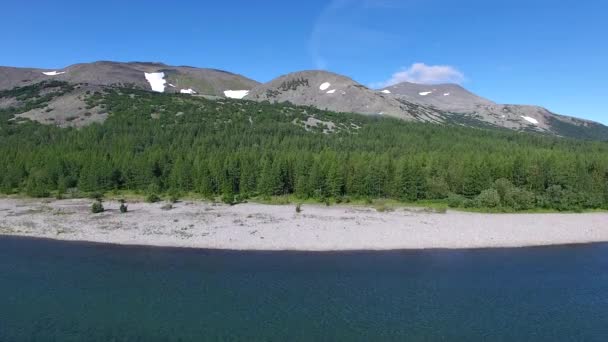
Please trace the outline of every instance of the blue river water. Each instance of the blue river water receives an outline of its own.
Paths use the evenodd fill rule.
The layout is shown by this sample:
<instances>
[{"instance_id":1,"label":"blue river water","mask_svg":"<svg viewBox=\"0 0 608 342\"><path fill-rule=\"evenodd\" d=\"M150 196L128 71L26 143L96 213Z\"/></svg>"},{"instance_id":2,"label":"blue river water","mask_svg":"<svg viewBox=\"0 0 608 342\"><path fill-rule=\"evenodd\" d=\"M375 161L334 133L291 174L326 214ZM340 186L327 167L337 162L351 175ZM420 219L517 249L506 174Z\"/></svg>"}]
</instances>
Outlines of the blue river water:
<instances>
[{"instance_id":1,"label":"blue river water","mask_svg":"<svg viewBox=\"0 0 608 342\"><path fill-rule=\"evenodd\" d=\"M6 237L0 237L0 341L337 341L608 341L608 244L512 249L449 250L314 253L292 252L248 252L119 246Z\"/></svg>"}]
</instances>

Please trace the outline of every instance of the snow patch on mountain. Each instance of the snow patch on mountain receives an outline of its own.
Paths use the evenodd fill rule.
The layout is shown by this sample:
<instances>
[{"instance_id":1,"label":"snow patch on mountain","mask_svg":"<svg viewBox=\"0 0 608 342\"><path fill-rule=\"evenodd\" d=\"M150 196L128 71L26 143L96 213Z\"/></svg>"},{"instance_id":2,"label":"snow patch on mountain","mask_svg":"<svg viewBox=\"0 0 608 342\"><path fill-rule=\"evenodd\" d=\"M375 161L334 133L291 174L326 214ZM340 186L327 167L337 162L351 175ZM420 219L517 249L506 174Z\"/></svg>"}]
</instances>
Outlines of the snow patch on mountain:
<instances>
[{"instance_id":1,"label":"snow patch on mountain","mask_svg":"<svg viewBox=\"0 0 608 342\"><path fill-rule=\"evenodd\" d=\"M51 71L49 72L42 72L44 75L49 76L54 76L62 74L64 74L67 72Z\"/></svg>"},{"instance_id":2,"label":"snow patch on mountain","mask_svg":"<svg viewBox=\"0 0 608 342\"><path fill-rule=\"evenodd\" d=\"M320 85L319 89L323 91L327 90L331 85L329 82L325 82Z\"/></svg>"},{"instance_id":3,"label":"snow patch on mountain","mask_svg":"<svg viewBox=\"0 0 608 342\"><path fill-rule=\"evenodd\" d=\"M224 95L229 98L238 99L242 99L249 94L249 90L226 90L225 92L224 90Z\"/></svg>"},{"instance_id":4,"label":"snow patch on mountain","mask_svg":"<svg viewBox=\"0 0 608 342\"><path fill-rule=\"evenodd\" d=\"M164 79L165 75L163 72L158 72L156 73L145 73L145 77L146 79L149 83L153 91L160 92L164 92L165 88L166 80Z\"/></svg>"},{"instance_id":5,"label":"snow patch on mountain","mask_svg":"<svg viewBox=\"0 0 608 342\"><path fill-rule=\"evenodd\" d=\"M176 88L176 86L170 83L168 83L169 86L173 88Z\"/></svg>"},{"instance_id":6,"label":"snow patch on mountain","mask_svg":"<svg viewBox=\"0 0 608 342\"><path fill-rule=\"evenodd\" d=\"M327 94L334 94L336 91L336 89L334 89L327 91Z\"/></svg>"},{"instance_id":7,"label":"snow patch on mountain","mask_svg":"<svg viewBox=\"0 0 608 342\"><path fill-rule=\"evenodd\" d=\"M420 92L419 95L422 96L426 96L432 93L432 91L428 91L426 92Z\"/></svg>"},{"instance_id":8,"label":"snow patch on mountain","mask_svg":"<svg viewBox=\"0 0 608 342\"><path fill-rule=\"evenodd\" d=\"M181 88L180 93L185 94L196 94L196 90L195 92L194 90L189 88L190 89L182 89Z\"/></svg>"},{"instance_id":9,"label":"snow patch on mountain","mask_svg":"<svg viewBox=\"0 0 608 342\"><path fill-rule=\"evenodd\" d=\"M387 94L391 94L391 91L387 89L386 90L382 90L381 93Z\"/></svg>"},{"instance_id":10,"label":"snow patch on mountain","mask_svg":"<svg viewBox=\"0 0 608 342\"><path fill-rule=\"evenodd\" d=\"M521 116L523 119L533 124L538 125L539 123L539 121L531 117L525 116Z\"/></svg>"},{"instance_id":11,"label":"snow patch on mountain","mask_svg":"<svg viewBox=\"0 0 608 342\"><path fill-rule=\"evenodd\" d=\"M450 96L450 95L449 91L448 93L444 93L443 96Z\"/></svg>"}]
</instances>

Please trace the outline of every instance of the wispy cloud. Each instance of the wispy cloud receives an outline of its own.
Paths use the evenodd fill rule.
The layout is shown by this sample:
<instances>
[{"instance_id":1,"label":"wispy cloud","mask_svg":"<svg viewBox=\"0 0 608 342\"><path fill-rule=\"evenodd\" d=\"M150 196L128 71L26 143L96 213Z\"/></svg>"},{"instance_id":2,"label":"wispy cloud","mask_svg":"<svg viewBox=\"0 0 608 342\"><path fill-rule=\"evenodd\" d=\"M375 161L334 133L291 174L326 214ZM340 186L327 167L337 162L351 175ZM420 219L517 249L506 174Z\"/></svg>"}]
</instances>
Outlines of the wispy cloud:
<instances>
[{"instance_id":1,"label":"wispy cloud","mask_svg":"<svg viewBox=\"0 0 608 342\"><path fill-rule=\"evenodd\" d=\"M399 71L394 73L388 80L371 84L370 86L374 88L379 88L386 87L403 82L407 82L423 84L454 83L460 84L465 81L465 77L463 73L453 66L445 65L427 65L424 63L414 63L409 67L403 68Z\"/></svg>"},{"instance_id":2,"label":"wispy cloud","mask_svg":"<svg viewBox=\"0 0 608 342\"><path fill-rule=\"evenodd\" d=\"M376 51L384 51L395 46L394 42L401 38L396 35L370 26L367 22L370 11L379 10L390 10L402 5L400 0L332 0L327 4L314 23L309 42L309 52L316 68L321 69L326 69L339 64L346 59L360 58Z\"/></svg>"}]
</instances>

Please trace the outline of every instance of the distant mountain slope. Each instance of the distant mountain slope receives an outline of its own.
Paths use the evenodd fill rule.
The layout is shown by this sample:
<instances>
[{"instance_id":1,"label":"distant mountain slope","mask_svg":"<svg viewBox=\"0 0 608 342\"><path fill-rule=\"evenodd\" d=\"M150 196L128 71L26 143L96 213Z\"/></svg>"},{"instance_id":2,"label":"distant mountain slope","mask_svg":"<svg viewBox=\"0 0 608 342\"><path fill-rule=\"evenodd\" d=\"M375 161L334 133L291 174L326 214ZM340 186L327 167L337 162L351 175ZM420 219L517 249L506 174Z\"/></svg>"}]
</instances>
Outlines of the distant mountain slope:
<instances>
[{"instance_id":1,"label":"distant mountain slope","mask_svg":"<svg viewBox=\"0 0 608 342\"><path fill-rule=\"evenodd\" d=\"M29 68L0 67L0 109L13 108L19 118L26 118L48 124L54 124L62 127L73 126L78 127L105 120L108 113L102 108L94 107L87 103L87 97L96 92L102 92L110 87L122 87L166 93L178 93L224 97L242 97L259 83L243 76L219 70L179 66L175 67L159 63L135 62L126 63L103 61L91 63L75 64L62 69L52 70ZM44 99L43 103L36 99Z\"/></svg>"},{"instance_id":2,"label":"distant mountain slope","mask_svg":"<svg viewBox=\"0 0 608 342\"><path fill-rule=\"evenodd\" d=\"M443 122L443 113L433 109L419 106L372 90L344 76L324 71L302 71L284 75L252 89L246 99L258 101L283 102L288 102L299 105L305 105L337 112L346 112L376 115L386 115L408 120Z\"/></svg>"},{"instance_id":3,"label":"distant mountain slope","mask_svg":"<svg viewBox=\"0 0 608 342\"><path fill-rule=\"evenodd\" d=\"M444 112L461 114L469 117L495 126L518 130L536 131L579 138L608 140L608 127L598 123L587 120L573 118L553 113L546 109L538 106L522 105L511 105L499 104L470 92L459 85L450 84L427 85L404 82L380 90L381 93L394 96L401 99L424 106L431 107Z\"/></svg>"},{"instance_id":4,"label":"distant mountain slope","mask_svg":"<svg viewBox=\"0 0 608 342\"><path fill-rule=\"evenodd\" d=\"M103 61L90 63L76 64L62 69L54 70L23 68L0 67L0 89L10 89L14 87L28 85L47 80L55 80L78 84L86 84L108 86L120 86L174 93L179 92L204 95L225 96L225 91L236 90L249 90L259 83L243 76L219 70L198 68L183 66L174 67L160 63L132 62L126 63Z\"/></svg>"},{"instance_id":5,"label":"distant mountain slope","mask_svg":"<svg viewBox=\"0 0 608 342\"><path fill-rule=\"evenodd\" d=\"M440 108L445 111L460 112L473 111L480 107L496 105L495 103L472 93L460 86L455 84L425 85L405 82L396 85L384 88L380 91L383 93L396 95L411 102Z\"/></svg>"},{"instance_id":6,"label":"distant mountain slope","mask_svg":"<svg viewBox=\"0 0 608 342\"><path fill-rule=\"evenodd\" d=\"M105 120L110 113L104 108L90 104L88 100L92 94L105 92L112 88L128 88L170 94L186 94L216 98L230 98L277 103L286 102L341 113L356 113L378 116L390 116L405 120L488 128L498 128L533 132L585 139L608 140L608 127L592 121L555 114L544 108L536 106L499 104L479 96L456 84L425 85L410 83L402 83L379 90L374 90L360 84L348 77L325 71L300 71L281 76L267 83L262 84L240 75L220 70L180 66L171 66L160 63L98 61L100 62L76 64L57 70L29 68L0 67L0 111L11 113L21 119L25 118L62 127L73 126L78 127Z\"/></svg>"}]
</instances>

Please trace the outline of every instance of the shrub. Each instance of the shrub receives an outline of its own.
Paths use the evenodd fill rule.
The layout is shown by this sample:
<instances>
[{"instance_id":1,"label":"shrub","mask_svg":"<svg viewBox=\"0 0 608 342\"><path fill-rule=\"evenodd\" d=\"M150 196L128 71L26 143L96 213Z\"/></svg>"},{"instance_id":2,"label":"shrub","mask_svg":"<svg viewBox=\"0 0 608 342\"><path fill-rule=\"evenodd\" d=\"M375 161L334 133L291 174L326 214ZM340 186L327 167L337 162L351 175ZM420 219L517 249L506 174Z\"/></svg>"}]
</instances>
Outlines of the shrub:
<instances>
[{"instance_id":1,"label":"shrub","mask_svg":"<svg viewBox=\"0 0 608 342\"><path fill-rule=\"evenodd\" d=\"M507 191L503 199L503 203L508 206L516 210L527 210L533 208L535 203L535 197L533 193L525 190L513 187Z\"/></svg>"},{"instance_id":2,"label":"shrub","mask_svg":"<svg viewBox=\"0 0 608 342\"><path fill-rule=\"evenodd\" d=\"M478 204L482 207L489 208L495 208L499 206L500 206L500 196L497 190L495 189L486 189L488 190L484 190L477 196L476 200Z\"/></svg>"},{"instance_id":3,"label":"shrub","mask_svg":"<svg viewBox=\"0 0 608 342\"><path fill-rule=\"evenodd\" d=\"M447 201L449 207L454 208L462 207L464 203L465 199L463 196L457 194L453 194L453 193L449 195Z\"/></svg>"},{"instance_id":4,"label":"shrub","mask_svg":"<svg viewBox=\"0 0 608 342\"><path fill-rule=\"evenodd\" d=\"M91 207L91 212L94 214L101 213L105 211L105 210L101 201L97 201L93 203Z\"/></svg>"},{"instance_id":5,"label":"shrub","mask_svg":"<svg viewBox=\"0 0 608 342\"><path fill-rule=\"evenodd\" d=\"M237 194L235 197L235 202L238 203L243 203L247 202L248 196L247 194Z\"/></svg>"},{"instance_id":6,"label":"shrub","mask_svg":"<svg viewBox=\"0 0 608 342\"><path fill-rule=\"evenodd\" d=\"M462 203L462 207L467 208L475 208L476 206L476 201L474 200L469 199L465 197Z\"/></svg>"},{"instance_id":7,"label":"shrub","mask_svg":"<svg viewBox=\"0 0 608 342\"><path fill-rule=\"evenodd\" d=\"M224 193L226 194L223 194L221 199L223 203L230 205L234 205L235 203L235 198L234 194Z\"/></svg>"},{"instance_id":8,"label":"shrub","mask_svg":"<svg viewBox=\"0 0 608 342\"><path fill-rule=\"evenodd\" d=\"M548 199L545 195L536 195L534 199L534 203L535 202L537 207L546 209L551 207L550 203Z\"/></svg>"},{"instance_id":9,"label":"shrub","mask_svg":"<svg viewBox=\"0 0 608 342\"><path fill-rule=\"evenodd\" d=\"M120 203L120 208L119 208L121 213L126 213L128 210L127 204L126 206L124 199L123 201L121 198Z\"/></svg>"},{"instance_id":10,"label":"shrub","mask_svg":"<svg viewBox=\"0 0 608 342\"><path fill-rule=\"evenodd\" d=\"M427 180L428 190L428 199L444 199L449 196L449 186L447 182L441 177L434 177Z\"/></svg>"},{"instance_id":11,"label":"shrub","mask_svg":"<svg viewBox=\"0 0 608 342\"><path fill-rule=\"evenodd\" d=\"M93 192L89 194L89 197L92 199L94 199L99 202L103 199L103 193L99 192Z\"/></svg>"},{"instance_id":12,"label":"shrub","mask_svg":"<svg viewBox=\"0 0 608 342\"><path fill-rule=\"evenodd\" d=\"M585 202L585 196L578 192L573 191L570 189L565 189L558 185L553 185L547 188L545 196L546 196L550 207L561 211L572 210L582 210L583 206Z\"/></svg>"},{"instance_id":13,"label":"shrub","mask_svg":"<svg viewBox=\"0 0 608 342\"><path fill-rule=\"evenodd\" d=\"M169 203L166 204L161 207L162 210L172 210L173 208L173 204Z\"/></svg>"},{"instance_id":14,"label":"shrub","mask_svg":"<svg viewBox=\"0 0 608 342\"><path fill-rule=\"evenodd\" d=\"M302 204L298 203L295 208L296 213L301 213L302 211L301 205Z\"/></svg>"},{"instance_id":15,"label":"shrub","mask_svg":"<svg viewBox=\"0 0 608 342\"><path fill-rule=\"evenodd\" d=\"M380 200L376 202L374 208L379 212L385 212L392 211L393 209L387 205L386 201L382 200Z\"/></svg>"},{"instance_id":16,"label":"shrub","mask_svg":"<svg viewBox=\"0 0 608 342\"><path fill-rule=\"evenodd\" d=\"M51 194L48 189L49 187L49 180L47 175L45 175L41 172L32 175L27 179L25 190L27 195L33 197L37 197L42 198L47 197Z\"/></svg>"},{"instance_id":17,"label":"shrub","mask_svg":"<svg viewBox=\"0 0 608 342\"><path fill-rule=\"evenodd\" d=\"M604 202L603 195L600 193L591 193L584 197L584 207L588 209L595 208L602 208Z\"/></svg>"},{"instance_id":18,"label":"shrub","mask_svg":"<svg viewBox=\"0 0 608 342\"><path fill-rule=\"evenodd\" d=\"M172 203L176 203L178 202L180 198L179 194L175 193L171 193L169 197L169 201Z\"/></svg>"},{"instance_id":19,"label":"shrub","mask_svg":"<svg viewBox=\"0 0 608 342\"><path fill-rule=\"evenodd\" d=\"M504 178L500 178L502 179L497 179L494 183L494 189L496 189L500 197L502 203L505 204L505 199L507 195L514 187L512 183L508 180Z\"/></svg>"},{"instance_id":20,"label":"shrub","mask_svg":"<svg viewBox=\"0 0 608 342\"><path fill-rule=\"evenodd\" d=\"M145 201L149 203L156 203L160 201L160 197L158 195L154 194L150 194L146 196Z\"/></svg>"},{"instance_id":21,"label":"shrub","mask_svg":"<svg viewBox=\"0 0 608 342\"><path fill-rule=\"evenodd\" d=\"M84 197L82 193L76 188L69 188L66 193L66 195L70 198L79 198Z\"/></svg>"},{"instance_id":22,"label":"shrub","mask_svg":"<svg viewBox=\"0 0 608 342\"><path fill-rule=\"evenodd\" d=\"M431 208L431 211L435 213L438 213L443 214L447 213L447 207L442 206L442 207Z\"/></svg>"}]
</instances>

